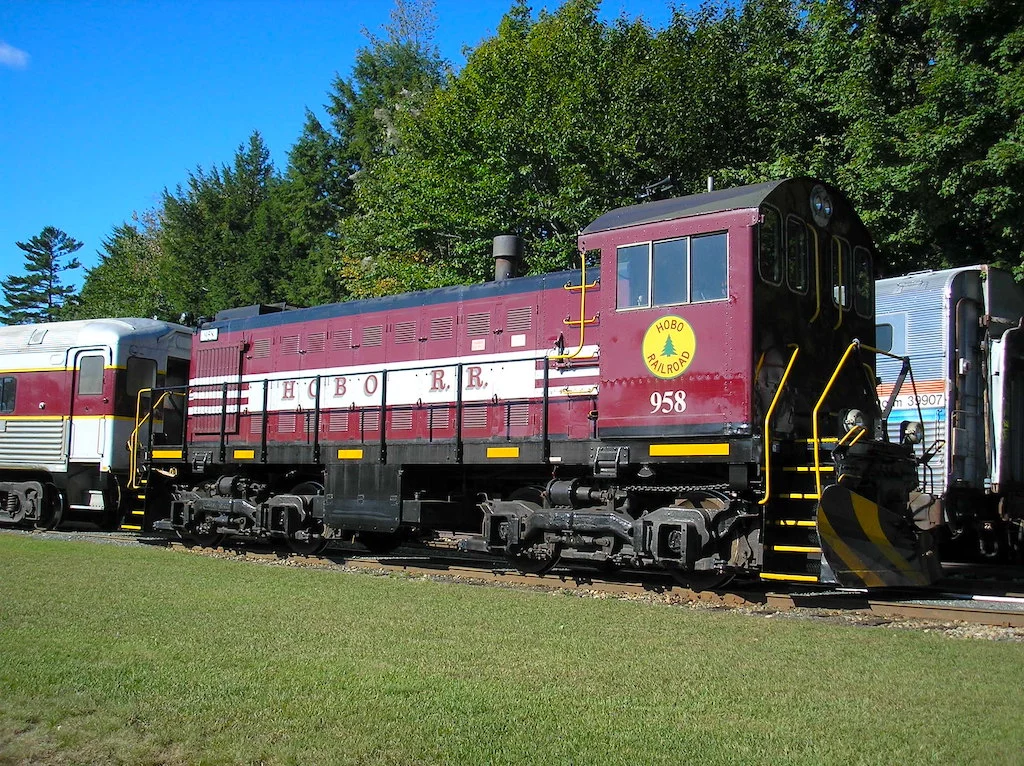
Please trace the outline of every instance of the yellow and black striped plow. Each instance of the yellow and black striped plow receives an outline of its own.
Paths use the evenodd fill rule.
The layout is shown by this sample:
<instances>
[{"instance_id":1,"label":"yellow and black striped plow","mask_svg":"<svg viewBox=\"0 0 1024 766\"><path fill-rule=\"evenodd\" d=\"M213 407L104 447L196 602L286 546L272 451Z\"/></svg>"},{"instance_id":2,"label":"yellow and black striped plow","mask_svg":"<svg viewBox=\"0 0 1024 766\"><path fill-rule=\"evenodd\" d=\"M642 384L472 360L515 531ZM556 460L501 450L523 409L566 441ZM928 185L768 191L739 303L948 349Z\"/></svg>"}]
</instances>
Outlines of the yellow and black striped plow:
<instances>
[{"instance_id":1,"label":"yellow and black striped plow","mask_svg":"<svg viewBox=\"0 0 1024 766\"><path fill-rule=\"evenodd\" d=\"M833 582L843 587L864 588L925 586L941 578L941 568L931 535L916 528L911 521L840 485L832 485L823 490L817 510L817 526L822 552L821 582Z\"/></svg>"}]
</instances>

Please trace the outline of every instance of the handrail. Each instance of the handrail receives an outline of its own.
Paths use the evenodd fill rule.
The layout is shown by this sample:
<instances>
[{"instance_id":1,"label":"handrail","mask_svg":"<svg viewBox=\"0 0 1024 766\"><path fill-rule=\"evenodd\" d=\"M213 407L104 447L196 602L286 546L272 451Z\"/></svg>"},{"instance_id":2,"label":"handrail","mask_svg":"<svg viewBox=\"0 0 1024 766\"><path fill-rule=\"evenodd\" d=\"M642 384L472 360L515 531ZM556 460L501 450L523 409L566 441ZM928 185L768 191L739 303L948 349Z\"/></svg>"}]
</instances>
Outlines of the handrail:
<instances>
[{"instance_id":1,"label":"handrail","mask_svg":"<svg viewBox=\"0 0 1024 766\"><path fill-rule=\"evenodd\" d=\"M547 357L551 359L560 360L574 359L582 353L585 343L585 326L597 322L597 316L586 320L586 302L585 298L587 291L598 287L599 281L587 283L586 278L586 254L582 249L580 253L581 269L581 281L580 285L565 284L562 288L569 291L580 290L580 320L563 319L563 324L570 325L580 325L580 339L578 348L570 354L564 353Z\"/></svg>"},{"instance_id":2,"label":"handrail","mask_svg":"<svg viewBox=\"0 0 1024 766\"><path fill-rule=\"evenodd\" d=\"M770 428L770 420L787 382L791 370L799 353L799 345L792 344L793 352L765 417L764 433L765 437L765 484L764 497L758 501L758 505L767 505L770 493L770 479L771 475L770 466L771 443Z\"/></svg>"},{"instance_id":3,"label":"handrail","mask_svg":"<svg viewBox=\"0 0 1024 766\"><path fill-rule=\"evenodd\" d=\"M154 388L140 389L137 394L135 419L136 425L128 440L129 454L129 470L130 474L129 485L130 489L138 489L142 486L138 482L138 434L144 424L151 419L154 413L167 397L172 395L185 396L183 392L164 391L155 403L151 405L146 416L140 419L141 413L141 403L143 394L153 394Z\"/></svg>"},{"instance_id":4,"label":"handrail","mask_svg":"<svg viewBox=\"0 0 1024 766\"><path fill-rule=\"evenodd\" d=\"M854 349L859 348L861 343L857 340L853 340L849 345L841 358L813 410L812 419L814 450L814 457L816 488L819 499L822 491L821 482L820 449L819 426L819 411L830 392L840 372Z\"/></svg>"},{"instance_id":5,"label":"handrail","mask_svg":"<svg viewBox=\"0 0 1024 766\"><path fill-rule=\"evenodd\" d=\"M845 300L843 277L844 273L843 262L843 254L841 240L835 239L833 240L837 245L837 272L838 280L836 284L839 293L832 298L837 308L837 319L832 329L835 330L839 329L842 324Z\"/></svg>"},{"instance_id":6,"label":"handrail","mask_svg":"<svg viewBox=\"0 0 1024 766\"><path fill-rule=\"evenodd\" d=\"M810 235L814 243L814 259L816 311L807 324L812 324L820 317L822 308L821 304L820 255L819 239L816 231L810 223L805 224L810 231Z\"/></svg>"}]
</instances>

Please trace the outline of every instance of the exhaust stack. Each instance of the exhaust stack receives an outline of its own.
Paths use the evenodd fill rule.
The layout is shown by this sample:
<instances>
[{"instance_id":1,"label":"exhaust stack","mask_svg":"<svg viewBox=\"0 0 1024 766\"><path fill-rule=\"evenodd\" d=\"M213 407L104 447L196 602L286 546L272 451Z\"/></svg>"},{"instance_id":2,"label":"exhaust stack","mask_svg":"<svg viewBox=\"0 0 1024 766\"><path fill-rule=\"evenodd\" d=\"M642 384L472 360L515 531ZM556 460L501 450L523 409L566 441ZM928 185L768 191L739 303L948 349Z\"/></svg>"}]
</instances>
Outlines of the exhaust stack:
<instances>
[{"instance_id":1,"label":"exhaust stack","mask_svg":"<svg viewBox=\"0 0 1024 766\"><path fill-rule=\"evenodd\" d=\"M524 240L516 235L498 235L493 240L493 255L495 263L494 281L501 281L516 276L517 266L522 259L524 252Z\"/></svg>"}]
</instances>

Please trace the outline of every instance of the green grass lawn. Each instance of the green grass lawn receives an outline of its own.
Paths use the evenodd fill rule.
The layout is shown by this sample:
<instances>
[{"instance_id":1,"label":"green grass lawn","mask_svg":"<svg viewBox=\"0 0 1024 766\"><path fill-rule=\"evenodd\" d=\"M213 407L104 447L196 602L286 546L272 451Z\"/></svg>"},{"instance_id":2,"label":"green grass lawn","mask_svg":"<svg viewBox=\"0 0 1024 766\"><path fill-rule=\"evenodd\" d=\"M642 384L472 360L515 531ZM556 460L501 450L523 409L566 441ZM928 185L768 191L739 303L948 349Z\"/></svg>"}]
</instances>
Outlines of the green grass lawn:
<instances>
[{"instance_id":1,"label":"green grass lawn","mask_svg":"<svg viewBox=\"0 0 1024 766\"><path fill-rule=\"evenodd\" d=\"M0 533L0 763L122 763L597 764L868 763L889 764L1024 763L1024 646L904 631L836 625L409 579L259 565L151 549L50 541Z\"/></svg>"}]
</instances>

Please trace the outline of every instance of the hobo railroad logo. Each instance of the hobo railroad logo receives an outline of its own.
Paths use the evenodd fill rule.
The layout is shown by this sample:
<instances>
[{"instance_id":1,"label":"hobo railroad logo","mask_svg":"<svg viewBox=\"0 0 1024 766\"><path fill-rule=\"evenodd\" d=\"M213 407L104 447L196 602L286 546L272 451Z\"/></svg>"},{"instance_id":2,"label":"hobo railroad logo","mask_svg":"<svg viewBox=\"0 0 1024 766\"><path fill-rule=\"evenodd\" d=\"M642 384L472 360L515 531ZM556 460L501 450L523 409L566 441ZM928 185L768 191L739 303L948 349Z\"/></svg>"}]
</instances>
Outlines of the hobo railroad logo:
<instances>
[{"instance_id":1,"label":"hobo railroad logo","mask_svg":"<svg viewBox=\"0 0 1024 766\"><path fill-rule=\"evenodd\" d=\"M677 316L665 316L651 324L645 333L642 344L642 350L644 361L649 371L658 378L667 379L676 378L686 370L692 361L695 351L695 335L691 326L687 321Z\"/></svg>"}]
</instances>

